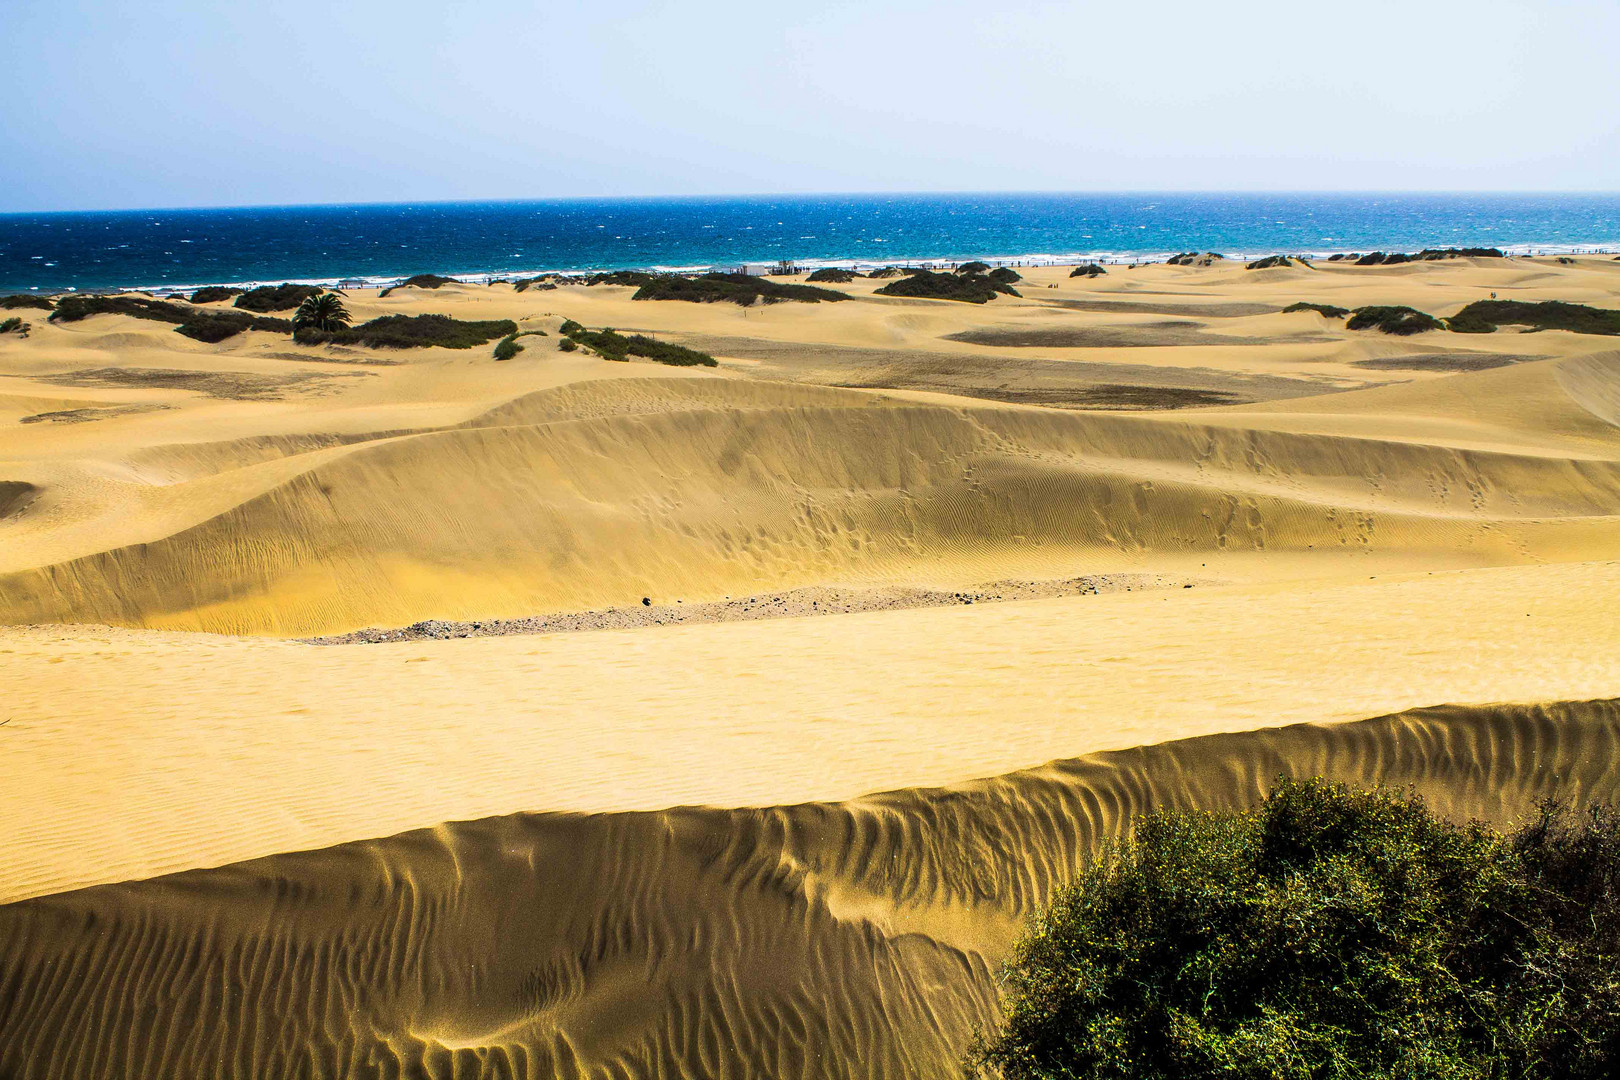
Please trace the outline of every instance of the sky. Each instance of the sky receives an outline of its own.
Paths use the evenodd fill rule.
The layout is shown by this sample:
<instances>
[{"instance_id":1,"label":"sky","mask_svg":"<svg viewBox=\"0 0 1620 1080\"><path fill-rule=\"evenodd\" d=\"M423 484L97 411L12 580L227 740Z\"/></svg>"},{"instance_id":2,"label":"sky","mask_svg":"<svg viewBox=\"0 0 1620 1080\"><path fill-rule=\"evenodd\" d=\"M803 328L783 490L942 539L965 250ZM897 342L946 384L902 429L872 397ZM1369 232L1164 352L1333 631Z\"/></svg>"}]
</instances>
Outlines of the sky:
<instances>
[{"instance_id":1,"label":"sky","mask_svg":"<svg viewBox=\"0 0 1620 1080\"><path fill-rule=\"evenodd\" d=\"M751 193L919 191L1614 191L1620 188L1620 83L1614 77L1620 3L1547 0L1384 0L1293 2L950 0L683 1L339 0L327 4L6 0L0 92L0 212L112 208Z\"/></svg>"}]
</instances>

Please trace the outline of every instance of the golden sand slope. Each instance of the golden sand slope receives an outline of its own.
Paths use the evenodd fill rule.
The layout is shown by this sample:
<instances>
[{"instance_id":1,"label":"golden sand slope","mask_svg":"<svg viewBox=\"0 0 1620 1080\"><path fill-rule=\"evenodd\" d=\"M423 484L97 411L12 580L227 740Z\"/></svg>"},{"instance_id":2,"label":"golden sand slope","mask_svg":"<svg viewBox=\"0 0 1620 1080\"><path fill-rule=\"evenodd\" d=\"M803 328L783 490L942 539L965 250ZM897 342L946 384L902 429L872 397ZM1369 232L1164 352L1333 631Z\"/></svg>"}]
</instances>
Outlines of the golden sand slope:
<instances>
[{"instance_id":1,"label":"golden sand slope","mask_svg":"<svg viewBox=\"0 0 1620 1080\"><path fill-rule=\"evenodd\" d=\"M1155 806L1245 807L1279 774L1331 776L1363 784L1413 785L1450 815L1510 819L1550 792L1583 801L1620 795L1620 704L1610 701L1532 708L1430 709L1348 725L1311 725L1211 737L1059 762L1031 771L945 789L914 789L839 803L735 811L698 809L590 816L538 814L460 823L372 842L0 906L0 1074L42 1078L304 1076L339 1077L951 1077L972 1031L996 1018L996 971L1022 921L1102 838L1117 835L1132 815Z\"/></svg>"}]
</instances>

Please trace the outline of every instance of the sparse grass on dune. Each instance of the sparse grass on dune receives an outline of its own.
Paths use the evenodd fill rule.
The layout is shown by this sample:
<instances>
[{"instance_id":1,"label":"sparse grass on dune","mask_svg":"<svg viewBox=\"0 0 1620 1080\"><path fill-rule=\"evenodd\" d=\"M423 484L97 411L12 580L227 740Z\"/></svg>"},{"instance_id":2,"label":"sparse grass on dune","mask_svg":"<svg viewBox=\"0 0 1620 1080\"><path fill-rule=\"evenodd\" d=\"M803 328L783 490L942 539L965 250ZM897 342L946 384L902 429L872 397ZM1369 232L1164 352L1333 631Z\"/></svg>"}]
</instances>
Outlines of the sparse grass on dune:
<instances>
[{"instance_id":1,"label":"sparse grass on dune","mask_svg":"<svg viewBox=\"0 0 1620 1080\"><path fill-rule=\"evenodd\" d=\"M1305 311L1312 311L1329 318L1342 318L1350 314L1350 310L1342 307L1326 304L1307 302L1297 302L1284 308L1282 313L1293 313Z\"/></svg>"},{"instance_id":2,"label":"sparse grass on dune","mask_svg":"<svg viewBox=\"0 0 1620 1080\"><path fill-rule=\"evenodd\" d=\"M54 309L54 303L49 297L27 294L12 294L0 296L0 310L32 309L49 311Z\"/></svg>"},{"instance_id":3,"label":"sparse grass on dune","mask_svg":"<svg viewBox=\"0 0 1620 1080\"><path fill-rule=\"evenodd\" d=\"M633 355L671 366L693 366L716 367L717 361L707 354L672 343L662 342L642 334L622 335L610 328L593 331L570 319L563 324L562 332L570 344L587 347L607 360L626 361Z\"/></svg>"}]
</instances>

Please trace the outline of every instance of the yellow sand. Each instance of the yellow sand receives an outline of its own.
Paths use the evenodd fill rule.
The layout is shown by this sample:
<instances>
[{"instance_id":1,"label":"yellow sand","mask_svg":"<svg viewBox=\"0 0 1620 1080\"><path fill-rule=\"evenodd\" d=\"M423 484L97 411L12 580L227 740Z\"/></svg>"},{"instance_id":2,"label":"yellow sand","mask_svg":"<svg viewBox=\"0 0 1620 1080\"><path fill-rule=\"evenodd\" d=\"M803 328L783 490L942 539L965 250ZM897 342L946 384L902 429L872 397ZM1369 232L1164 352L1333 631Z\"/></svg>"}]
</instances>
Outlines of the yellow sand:
<instances>
[{"instance_id":1,"label":"yellow sand","mask_svg":"<svg viewBox=\"0 0 1620 1080\"><path fill-rule=\"evenodd\" d=\"M1557 333L1389 337L1278 309L1290 302L1407 303L1442 316L1488 294L1620 306L1620 263L1464 260L1386 268L1138 268L1087 281L1032 270L1021 299L974 306L878 298L856 281L853 303L756 307L631 302L629 289L463 287L350 297L357 315L432 310L550 330L504 364L479 351L307 349L261 333L206 347L156 324L109 316L0 339L0 780L0 903L0 935L0 1071L32 1075L370 1075L368 1061L438 1075L947 1075L972 1024L994 1017L994 969L1019 921L1096 841L1151 804L1247 805L1278 771L1419 784L1449 812L1510 818L1541 793L1610 798L1616 781L1612 703L1527 712L1486 703L1608 700L1620 693L1620 356L1608 339ZM1115 571L1167 574L1196 587L1002 604L578 634L319 647L288 639L367 627L724 598L804 585L949 587ZM722 357L715 371L614 363L554 349L560 318L669 335ZM1352 720L1451 701L1481 708L1279 734L1277 725ZM1046 762L1219 733L1219 738L1015 775ZM1114 412L1079 405L1213 401L1224 407ZM112 883L272 856L266 861L144 885ZM764 809L666 812L675 804Z\"/></svg>"}]
</instances>

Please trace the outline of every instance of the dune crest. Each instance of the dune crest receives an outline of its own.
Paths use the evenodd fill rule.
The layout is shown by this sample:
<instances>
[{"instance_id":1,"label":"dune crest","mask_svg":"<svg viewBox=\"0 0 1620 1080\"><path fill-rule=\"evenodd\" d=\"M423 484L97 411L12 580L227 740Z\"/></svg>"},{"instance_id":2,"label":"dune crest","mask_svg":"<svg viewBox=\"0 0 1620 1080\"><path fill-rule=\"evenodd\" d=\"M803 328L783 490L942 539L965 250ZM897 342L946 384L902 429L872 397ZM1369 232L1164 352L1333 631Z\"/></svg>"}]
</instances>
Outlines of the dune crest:
<instances>
[{"instance_id":1,"label":"dune crest","mask_svg":"<svg viewBox=\"0 0 1620 1080\"><path fill-rule=\"evenodd\" d=\"M687 808L652 813L530 814L453 824L383 839L0 906L0 1074L71 1078L254 1075L473 1077L630 1076L950 1076L971 1032L996 1017L995 973L1022 921L1100 843L1153 806L1232 808L1253 805L1276 775L1324 775L1353 783L1413 786L1445 814L1507 822L1550 794L1584 803L1620 794L1620 702L1423 709L1367 721L1211 736L1080 758L951 788L898 791L840 803L743 810Z\"/></svg>"}]
</instances>

